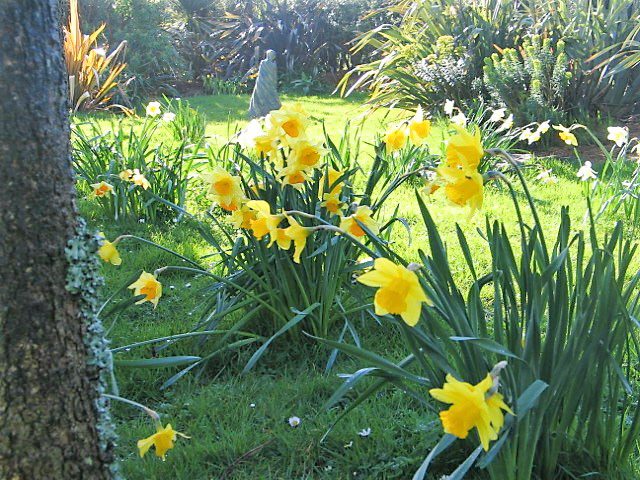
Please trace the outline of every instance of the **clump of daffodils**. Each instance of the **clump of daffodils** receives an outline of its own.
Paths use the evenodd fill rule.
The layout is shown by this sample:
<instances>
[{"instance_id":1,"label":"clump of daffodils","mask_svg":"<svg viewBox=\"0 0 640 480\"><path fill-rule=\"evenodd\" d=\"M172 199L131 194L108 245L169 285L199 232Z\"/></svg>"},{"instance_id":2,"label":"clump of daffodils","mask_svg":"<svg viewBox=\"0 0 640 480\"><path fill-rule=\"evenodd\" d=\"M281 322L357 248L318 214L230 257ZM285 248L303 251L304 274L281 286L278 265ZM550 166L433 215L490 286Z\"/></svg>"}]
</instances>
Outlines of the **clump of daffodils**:
<instances>
[{"instance_id":1,"label":"clump of daffodils","mask_svg":"<svg viewBox=\"0 0 640 480\"><path fill-rule=\"evenodd\" d=\"M299 105L272 111L262 119L253 119L238 136L236 141L243 147L253 151L266 167L271 167L273 175L269 177L279 184L283 191L290 188L306 194L310 186L316 186L318 200L316 208L324 216L335 219L333 223L328 222L323 225L312 225L314 212L287 211L264 200L265 186L245 182L240 171L233 174L219 167L201 176L207 186L207 195L222 209L230 213L228 220L235 228L244 230L253 238L267 241L267 248L276 247L282 250L289 250L293 246L293 261L299 263L308 238L318 229L326 229L360 238L366 236L363 227L374 233L378 233L379 227L370 208L365 205L349 207L343 189L348 172L334 168L323 160L328 151L321 143L308 136L307 131L311 121L306 112ZM411 137L414 143L420 142L428 133L431 124L423 118L422 111L420 108L406 128L406 135Z\"/></svg>"},{"instance_id":2,"label":"clump of daffodils","mask_svg":"<svg viewBox=\"0 0 640 480\"><path fill-rule=\"evenodd\" d=\"M430 194L443 187L447 199L452 203L461 207L470 206L470 217L483 206L484 178L477 170L484 153L479 130L472 134L464 128L457 125L451 125L457 134L450 138L447 144L445 158L440 166L436 170L435 178L430 180L425 189L425 193Z\"/></svg>"},{"instance_id":3,"label":"clump of daffodils","mask_svg":"<svg viewBox=\"0 0 640 480\"><path fill-rule=\"evenodd\" d=\"M415 115L409 120L397 126L392 126L388 128L383 137L387 154L403 149L407 144L409 139L414 146L420 146L425 143L431 130L431 123L429 119L425 119L422 107L418 106Z\"/></svg>"}]
</instances>

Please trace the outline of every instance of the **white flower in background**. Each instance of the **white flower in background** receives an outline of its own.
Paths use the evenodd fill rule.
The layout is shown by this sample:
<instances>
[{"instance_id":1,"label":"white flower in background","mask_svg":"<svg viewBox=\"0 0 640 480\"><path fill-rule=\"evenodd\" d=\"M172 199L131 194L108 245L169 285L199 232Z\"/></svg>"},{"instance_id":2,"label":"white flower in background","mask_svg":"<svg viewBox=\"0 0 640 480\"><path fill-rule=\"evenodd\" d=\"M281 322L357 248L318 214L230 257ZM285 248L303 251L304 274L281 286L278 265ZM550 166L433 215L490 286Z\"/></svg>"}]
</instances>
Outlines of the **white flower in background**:
<instances>
[{"instance_id":1,"label":"white flower in background","mask_svg":"<svg viewBox=\"0 0 640 480\"><path fill-rule=\"evenodd\" d=\"M552 169L547 169L549 170L544 170L536 176L536 179L545 184L553 184L557 183L557 178L553 175L552 174Z\"/></svg>"},{"instance_id":2,"label":"white flower in background","mask_svg":"<svg viewBox=\"0 0 640 480\"><path fill-rule=\"evenodd\" d=\"M453 114L454 106L454 101L452 100L448 100L448 98L445 102L444 107L444 111L447 115L451 116Z\"/></svg>"},{"instance_id":3,"label":"white flower in background","mask_svg":"<svg viewBox=\"0 0 640 480\"><path fill-rule=\"evenodd\" d=\"M506 130L510 129L513 125L513 114L510 114L507 118L500 126L496 131L496 133L499 133Z\"/></svg>"},{"instance_id":4,"label":"white flower in background","mask_svg":"<svg viewBox=\"0 0 640 480\"><path fill-rule=\"evenodd\" d=\"M159 102L150 102L146 107L146 115L149 116L154 117L160 114L161 112L161 106Z\"/></svg>"},{"instance_id":5,"label":"white flower in background","mask_svg":"<svg viewBox=\"0 0 640 480\"><path fill-rule=\"evenodd\" d=\"M353 445L353 441L351 441L343 446L345 447L343 448L351 448Z\"/></svg>"},{"instance_id":6,"label":"white flower in background","mask_svg":"<svg viewBox=\"0 0 640 480\"><path fill-rule=\"evenodd\" d=\"M366 428L358 432L358 435L362 437L366 437L370 435L372 431L373 430L369 427Z\"/></svg>"},{"instance_id":7,"label":"white flower in background","mask_svg":"<svg viewBox=\"0 0 640 480\"><path fill-rule=\"evenodd\" d=\"M625 127L608 127L607 129L609 133L607 139L615 142L618 147L622 147L628 140L628 129ZM637 145L636 148L637 151Z\"/></svg>"},{"instance_id":8,"label":"white flower in background","mask_svg":"<svg viewBox=\"0 0 640 480\"><path fill-rule=\"evenodd\" d=\"M171 112L167 112L163 114L162 120L163 122L168 123L172 122L175 119L176 115L175 113Z\"/></svg>"},{"instance_id":9,"label":"white flower in background","mask_svg":"<svg viewBox=\"0 0 640 480\"><path fill-rule=\"evenodd\" d=\"M106 52L104 48L100 47L101 48L97 48L93 49L94 53L99 56L105 57L106 56Z\"/></svg>"},{"instance_id":10,"label":"white flower in background","mask_svg":"<svg viewBox=\"0 0 640 480\"><path fill-rule=\"evenodd\" d=\"M296 416L293 416L288 419L288 422L291 427L297 427L300 423L301 422L300 418Z\"/></svg>"},{"instance_id":11,"label":"white flower in background","mask_svg":"<svg viewBox=\"0 0 640 480\"><path fill-rule=\"evenodd\" d=\"M548 120L543 122L538 126L538 131L542 134L546 133L549 129L550 127L550 123Z\"/></svg>"},{"instance_id":12,"label":"white flower in background","mask_svg":"<svg viewBox=\"0 0 640 480\"><path fill-rule=\"evenodd\" d=\"M466 116L460 111L458 113L450 118L451 122L458 125L462 127L466 126L467 120Z\"/></svg>"},{"instance_id":13,"label":"white flower in background","mask_svg":"<svg viewBox=\"0 0 640 480\"><path fill-rule=\"evenodd\" d=\"M489 120L489 122L497 122L505 118L506 113L506 109L504 108L499 108L501 109L494 110Z\"/></svg>"},{"instance_id":14,"label":"white flower in background","mask_svg":"<svg viewBox=\"0 0 640 480\"><path fill-rule=\"evenodd\" d=\"M585 161L583 166L579 169L576 175L583 181L586 181L590 179L596 179L596 172L591 168L592 164L590 161Z\"/></svg>"},{"instance_id":15,"label":"white flower in background","mask_svg":"<svg viewBox=\"0 0 640 480\"><path fill-rule=\"evenodd\" d=\"M264 135L264 132L261 123L256 119L252 119L246 127L239 133L238 138L238 142L242 147L246 149L255 148L255 138Z\"/></svg>"}]
</instances>

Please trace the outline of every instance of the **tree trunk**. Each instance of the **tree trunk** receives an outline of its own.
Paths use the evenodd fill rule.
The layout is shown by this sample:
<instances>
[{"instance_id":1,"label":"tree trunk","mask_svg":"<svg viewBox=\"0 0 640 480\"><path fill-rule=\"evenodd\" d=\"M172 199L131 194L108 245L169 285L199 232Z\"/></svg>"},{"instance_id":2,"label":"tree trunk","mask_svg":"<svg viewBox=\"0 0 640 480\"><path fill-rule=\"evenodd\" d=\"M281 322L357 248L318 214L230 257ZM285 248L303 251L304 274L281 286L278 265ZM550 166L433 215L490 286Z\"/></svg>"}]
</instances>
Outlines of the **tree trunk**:
<instances>
[{"instance_id":1,"label":"tree trunk","mask_svg":"<svg viewBox=\"0 0 640 480\"><path fill-rule=\"evenodd\" d=\"M1 0L0 5L0 187L0 478L10 480L40 480L109 479L114 445L101 437L97 426L104 407L97 386L102 374L97 361L90 361L94 345L86 341L91 312L81 294L71 292L70 283L83 283L74 278L68 259L72 255L64 249L75 236L76 222L69 148L69 123L65 85L65 71L59 35L57 0Z\"/></svg>"}]
</instances>

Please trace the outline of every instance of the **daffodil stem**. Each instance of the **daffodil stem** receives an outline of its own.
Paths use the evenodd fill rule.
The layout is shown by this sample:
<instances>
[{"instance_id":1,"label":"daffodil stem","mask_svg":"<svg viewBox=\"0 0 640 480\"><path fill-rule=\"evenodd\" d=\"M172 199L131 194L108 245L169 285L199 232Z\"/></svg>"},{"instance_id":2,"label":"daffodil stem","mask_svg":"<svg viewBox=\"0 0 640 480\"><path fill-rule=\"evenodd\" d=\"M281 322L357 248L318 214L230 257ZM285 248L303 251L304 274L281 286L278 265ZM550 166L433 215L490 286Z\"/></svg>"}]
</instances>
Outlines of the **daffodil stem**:
<instances>
[{"instance_id":1,"label":"daffodil stem","mask_svg":"<svg viewBox=\"0 0 640 480\"><path fill-rule=\"evenodd\" d=\"M294 210L290 210L292 211L286 211L282 213L285 215L296 215L316 220L322 223L323 225L335 227L331 224L325 220L315 215L300 211Z\"/></svg>"},{"instance_id":2,"label":"daffodil stem","mask_svg":"<svg viewBox=\"0 0 640 480\"><path fill-rule=\"evenodd\" d=\"M126 234L118 236L112 243L115 247L120 240L130 239L134 239L139 241L156 247L162 250L172 254L193 265L201 269L200 265L186 257L174 251L160 245L156 243L134 235Z\"/></svg>"},{"instance_id":3,"label":"daffodil stem","mask_svg":"<svg viewBox=\"0 0 640 480\"><path fill-rule=\"evenodd\" d=\"M139 403L129 399L114 395L103 393L102 396L114 400L120 401L142 410L154 420L159 423L160 417L157 412Z\"/></svg>"}]
</instances>

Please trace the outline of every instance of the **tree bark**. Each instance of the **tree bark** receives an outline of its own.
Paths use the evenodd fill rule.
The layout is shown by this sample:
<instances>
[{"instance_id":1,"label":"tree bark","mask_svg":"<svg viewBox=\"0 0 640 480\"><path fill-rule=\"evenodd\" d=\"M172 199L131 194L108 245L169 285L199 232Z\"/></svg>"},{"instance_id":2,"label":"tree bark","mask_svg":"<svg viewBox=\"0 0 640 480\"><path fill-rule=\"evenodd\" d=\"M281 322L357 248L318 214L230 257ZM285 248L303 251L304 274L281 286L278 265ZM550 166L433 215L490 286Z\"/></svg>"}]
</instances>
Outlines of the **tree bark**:
<instances>
[{"instance_id":1,"label":"tree bark","mask_svg":"<svg viewBox=\"0 0 640 480\"><path fill-rule=\"evenodd\" d=\"M100 408L97 385L100 375L99 367L89 361L90 349L85 340L88 324L84 314L81 295L72 293L66 288L69 268L65 247L75 235L76 219L69 146L69 126L65 72L59 33L58 5L56 0L1 0L0 5L0 165L0 478L10 480L109 479L112 448L101 441L97 426Z\"/></svg>"}]
</instances>

